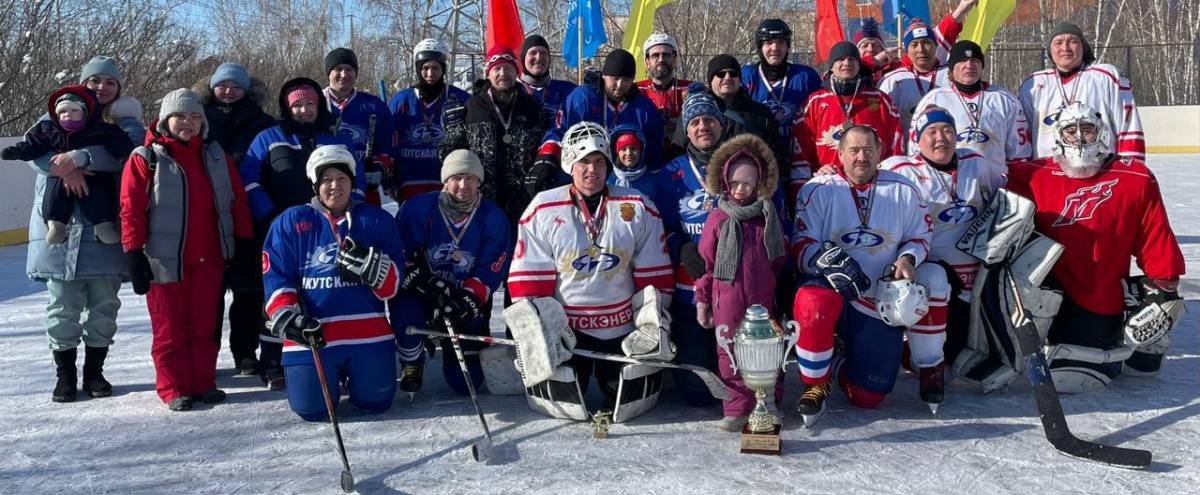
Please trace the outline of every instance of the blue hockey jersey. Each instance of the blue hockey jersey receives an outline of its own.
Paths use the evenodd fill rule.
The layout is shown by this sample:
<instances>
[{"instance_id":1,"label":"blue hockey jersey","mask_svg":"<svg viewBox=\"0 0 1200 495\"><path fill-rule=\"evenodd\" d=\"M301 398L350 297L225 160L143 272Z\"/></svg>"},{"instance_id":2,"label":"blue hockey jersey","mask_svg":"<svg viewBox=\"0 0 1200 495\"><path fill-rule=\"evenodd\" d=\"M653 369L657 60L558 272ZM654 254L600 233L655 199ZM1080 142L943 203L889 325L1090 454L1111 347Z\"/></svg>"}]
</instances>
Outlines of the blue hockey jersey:
<instances>
[{"instance_id":1,"label":"blue hockey jersey","mask_svg":"<svg viewBox=\"0 0 1200 495\"><path fill-rule=\"evenodd\" d=\"M574 83L564 80L552 79L547 85L540 87L534 86L522 81L520 89L530 95L541 103L544 113L546 113L548 122L553 122L555 116L566 100L567 96L578 86Z\"/></svg>"},{"instance_id":2,"label":"blue hockey jersey","mask_svg":"<svg viewBox=\"0 0 1200 495\"><path fill-rule=\"evenodd\" d=\"M455 285L472 291L482 301L486 301L504 280L507 275L512 246L509 222L502 209L490 201L482 200L472 216L457 224L449 225L438 206L439 190L418 195L402 204L396 216L396 223L401 239L408 250L423 249L435 275ZM453 235L462 235L456 242Z\"/></svg>"},{"instance_id":3,"label":"blue hockey jersey","mask_svg":"<svg viewBox=\"0 0 1200 495\"><path fill-rule=\"evenodd\" d=\"M396 94L388 103L394 131L397 137L397 143L392 156L396 168L395 173L400 181L402 197L407 199L421 193L440 189L442 184L440 179L441 161L438 154L438 147L444 136L443 116L446 109L462 106L471 97L467 92L452 86L447 86L443 94L429 105L420 100L416 87L410 87Z\"/></svg>"},{"instance_id":4,"label":"blue hockey jersey","mask_svg":"<svg viewBox=\"0 0 1200 495\"><path fill-rule=\"evenodd\" d=\"M289 207L306 204L314 195L311 183L307 177L305 168L308 157L318 145L341 145L352 150L353 144L348 135L342 134L319 133L311 141L296 134L286 134L279 125L260 132L251 144L239 166L239 170L247 195L252 216L259 221L271 221L270 216ZM366 185L362 162L356 159L353 198L363 200Z\"/></svg>"},{"instance_id":5,"label":"blue hockey jersey","mask_svg":"<svg viewBox=\"0 0 1200 495\"><path fill-rule=\"evenodd\" d=\"M741 81L752 99L767 105L775 116L780 138L790 143L792 126L800 121L805 104L810 94L820 89L822 81L818 73L812 68L806 65L790 63L785 77L771 86L756 63L742 65Z\"/></svg>"},{"instance_id":6,"label":"blue hockey jersey","mask_svg":"<svg viewBox=\"0 0 1200 495\"><path fill-rule=\"evenodd\" d=\"M641 130L646 139L643 151L647 163L653 166L662 163L664 124L660 112L649 98L639 93L630 100L614 106L596 85L583 85L575 88L568 96L563 106L559 111L554 124L544 135L542 149L544 153L560 154L559 141L572 124L584 121L591 121L601 125L610 133L617 125L625 123L632 124ZM638 91L636 86L629 91Z\"/></svg>"},{"instance_id":7,"label":"blue hockey jersey","mask_svg":"<svg viewBox=\"0 0 1200 495\"><path fill-rule=\"evenodd\" d=\"M375 116L373 156L384 155L392 155L396 142L391 115L385 103L375 95L354 90L344 102L335 102L329 87L324 92L331 114L339 120L339 132L348 136L354 144L352 151L360 162L372 157L366 156L367 144L372 132L370 122L371 116Z\"/></svg>"},{"instance_id":8,"label":"blue hockey jersey","mask_svg":"<svg viewBox=\"0 0 1200 495\"><path fill-rule=\"evenodd\" d=\"M277 217L271 226L264 243L262 257L264 290L267 295L266 311L269 316L282 307L297 305L305 314L322 321L322 332L329 347L350 345L393 346L394 337L385 314L385 301L397 294L406 258L402 242L393 218L381 208L352 200L347 213L336 219L314 199L310 204L289 208ZM391 258L393 265L379 290L360 283L346 283L340 277L335 259L340 245L346 237L352 237L356 243L378 249ZM307 349L285 339L283 364L309 362L311 356Z\"/></svg>"}]
</instances>

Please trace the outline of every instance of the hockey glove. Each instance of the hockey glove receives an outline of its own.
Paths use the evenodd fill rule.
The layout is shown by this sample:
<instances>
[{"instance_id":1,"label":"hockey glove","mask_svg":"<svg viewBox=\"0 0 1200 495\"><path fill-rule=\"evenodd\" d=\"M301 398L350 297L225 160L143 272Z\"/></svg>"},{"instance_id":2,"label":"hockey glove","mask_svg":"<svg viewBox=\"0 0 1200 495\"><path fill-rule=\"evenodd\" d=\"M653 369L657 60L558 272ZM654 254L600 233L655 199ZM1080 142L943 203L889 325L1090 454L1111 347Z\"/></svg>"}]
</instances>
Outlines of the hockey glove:
<instances>
[{"instance_id":1,"label":"hockey glove","mask_svg":"<svg viewBox=\"0 0 1200 495\"><path fill-rule=\"evenodd\" d=\"M825 241L811 263L818 273L825 278L832 288L846 297L851 299L859 297L869 288L870 280L864 275L858 262L833 242Z\"/></svg>"},{"instance_id":2,"label":"hockey glove","mask_svg":"<svg viewBox=\"0 0 1200 495\"><path fill-rule=\"evenodd\" d=\"M544 154L538 156L532 165L526 170L523 181L523 185L527 194L532 197L542 191L550 189L555 185L556 177L556 173L559 168L557 156L548 154Z\"/></svg>"},{"instance_id":3,"label":"hockey glove","mask_svg":"<svg viewBox=\"0 0 1200 495\"><path fill-rule=\"evenodd\" d=\"M700 279L706 272L705 262L698 252L698 247L697 243L689 241L684 244L680 247L680 261L688 274L694 281Z\"/></svg>"},{"instance_id":4,"label":"hockey glove","mask_svg":"<svg viewBox=\"0 0 1200 495\"><path fill-rule=\"evenodd\" d=\"M443 298L445 303L443 309L444 313L456 322L461 322L465 323L473 320L481 315L481 309L482 303L478 297L471 291L466 289L458 289L451 292L450 296Z\"/></svg>"},{"instance_id":5,"label":"hockey glove","mask_svg":"<svg viewBox=\"0 0 1200 495\"><path fill-rule=\"evenodd\" d=\"M1138 347L1152 344L1165 336L1182 315L1185 309L1185 303L1177 291L1162 286L1173 286L1173 283L1166 281L1161 282L1143 276L1137 287L1140 303L1125 323L1125 332L1128 343Z\"/></svg>"},{"instance_id":6,"label":"hockey glove","mask_svg":"<svg viewBox=\"0 0 1200 495\"><path fill-rule=\"evenodd\" d=\"M131 284L136 295L143 295L147 294L154 279L154 276L143 248L137 248L127 253L131 274Z\"/></svg>"},{"instance_id":7,"label":"hockey glove","mask_svg":"<svg viewBox=\"0 0 1200 495\"><path fill-rule=\"evenodd\" d=\"M269 330L274 336L286 339L307 348L315 347L320 348L326 345L321 328L321 324L319 320L307 316L298 311L296 307L281 307L273 313L269 322Z\"/></svg>"},{"instance_id":8,"label":"hockey glove","mask_svg":"<svg viewBox=\"0 0 1200 495\"><path fill-rule=\"evenodd\" d=\"M464 104L455 99L449 99L444 108L442 121L444 128L458 127L464 124L467 111Z\"/></svg>"},{"instance_id":9,"label":"hockey glove","mask_svg":"<svg viewBox=\"0 0 1200 495\"><path fill-rule=\"evenodd\" d=\"M382 184L392 175L393 165L391 158L385 155L379 155L370 159L365 165L365 179L368 187L377 187Z\"/></svg>"},{"instance_id":10,"label":"hockey glove","mask_svg":"<svg viewBox=\"0 0 1200 495\"><path fill-rule=\"evenodd\" d=\"M392 266L390 258L385 254L373 247L359 245L350 237L346 237L336 259L342 281L351 282L357 282L365 284L373 288L380 288Z\"/></svg>"},{"instance_id":11,"label":"hockey glove","mask_svg":"<svg viewBox=\"0 0 1200 495\"><path fill-rule=\"evenodd\" d=\"M18 160L20 156L19 148L15 146L9 146L0 151L0 159L7 160Z\"/></svg>"},{"instance_id":12,"label":"hockey glove","mask_svg":"<svg viewBox=\"0 0 1200 495\"><path fill-rule=\"evenodd\" d=\"M419 246L410 251L409 262L405 268L405 276L401 283L401 290L416 296L420 301L428 307L436 307L439 303L439 298L449 298L451 294L451 286L432 273L426 260L426 255L423 247Z\"/></svg>"}]
</instances>

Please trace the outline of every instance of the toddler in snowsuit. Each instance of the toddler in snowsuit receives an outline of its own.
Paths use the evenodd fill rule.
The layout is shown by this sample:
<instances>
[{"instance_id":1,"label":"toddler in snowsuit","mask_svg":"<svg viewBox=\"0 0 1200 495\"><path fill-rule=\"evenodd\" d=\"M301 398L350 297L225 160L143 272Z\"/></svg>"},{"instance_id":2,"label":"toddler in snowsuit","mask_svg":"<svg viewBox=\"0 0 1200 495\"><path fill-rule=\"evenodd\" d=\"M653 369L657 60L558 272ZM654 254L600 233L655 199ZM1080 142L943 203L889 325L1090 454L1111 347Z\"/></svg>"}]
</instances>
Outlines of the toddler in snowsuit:
<instances>
[{"instance_id":1,"label":"toddler in snowsuit","mask_svg":"<svg viewBox=\"0 0 1200 495\"><path fill-rule=\"evenodd\" d=\"M134 145L126 133L117 125L104 122L96 112L97 102L91 90L79 85L70 85L53 92L46 103L50 118L40 121L27 132L23 141L0 151L0 159L31 161L48 154L57 154L81 149L90 146L102 146L114 157L123 159L133 150ZM73 195L66 187L62 178L52 175L47 176L42 203L42 213L47 223L46 244L59 244L65 242L69 233L67 227L75 211L76 203L85 218L93 225L96 239L105 244L116 244L120 242L120 233L116 222L119 205L117 194L119 181L117 174L89 172L84 175L86 193Z\"/></svg>"}]
</instances>

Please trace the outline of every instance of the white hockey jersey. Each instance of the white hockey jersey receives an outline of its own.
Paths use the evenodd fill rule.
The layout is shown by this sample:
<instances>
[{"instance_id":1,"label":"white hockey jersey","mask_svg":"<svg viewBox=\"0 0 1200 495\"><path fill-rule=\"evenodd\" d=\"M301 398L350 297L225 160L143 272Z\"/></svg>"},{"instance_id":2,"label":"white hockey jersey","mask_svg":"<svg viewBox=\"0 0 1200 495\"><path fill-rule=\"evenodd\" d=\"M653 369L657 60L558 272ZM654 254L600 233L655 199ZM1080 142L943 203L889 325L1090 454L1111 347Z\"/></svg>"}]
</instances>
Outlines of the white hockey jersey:
<instances>
[{"instance_id":1,"label":"white hockey jersey","mask_svg":"<svg viewBox=\"0 0 1200 495\"><path fill-rule=\"evenodd\" d=\"M674 287L673 272L666 245L662 220L654 204L635 189L609 185L594 222L598 229L589 231L587 215L579 205L573 186L567 185L543 192L535 196L518 222L518 238L508 278L508 289L513 297L553 297L563 305L571 329L606 341L624 336L634 329L632 296L646 286L653 285L661 292L668 306Z\"/></svg>"},{"instance_id":2,"label":"white hockey jersey","mask_svg":"<svg viewBox=\"0 0 1200 495\"><path fill-rule=\"evenodd\" d=\"M835 174L815 177L802 188L796 206L796 232L793 237L793 253L801 270L816 275L812 262L822 242L827 240L836 243L855 259L870 280L872 286L852 303L856 310L877 318L873 294L876 282L901 254L911 254L915 260L914 267L925 261L929 254L932 231L929 211L917 187L908 179L891 171L879 170L874 181L861 187L852 186L840 170Z\"/></svg>"},{"instance_id":3,"label":"white hockey jersey","mask_svg":"<svg viewBox=\"0 0 1200 495\"><path fill-rule=\"evenodd\" d=\"M1056 138L1055 123L1059 111L1071 102L1080 101L1099 111L1110 128L1111 150L1123 157L1145 159L1145 145L1144 132L1129 81L1111 64L1093 64L1085 67L1064 81L1054 68L1033 73L1024 80L1019 89L1019 99L1031 124L1035 158L1054 156L1053 148Z\"/></svg>"},{"instance_id":4,"label":"white hockey jersey","mask_svg":"<svg viewBox=\"0 0 1200 495\"><path fill-rule=\"evenodd\" d=\"M954 268L964 285L964 292L959 296L968 301L980 263L977 259L957 249L955 245L964 232L981 213L1005 181L1003 173L994 169L986 158L969 150L959 149L957 169L948 173L937 170L926 162L922 156L911 157L895 156L884 161L879 168L889 170L903 176L914 184L928 208L932 219L933 230L929 257L931 261L944 261Z\"/></svg>"},{"instance_id":5,"label":"white hockey jersey","mask_svg":"<svg viewBox=\"0 0 1200 495\"><path fill-rule=\"evenodd\" d=\"M912 115L919 116L929 107L944 107L955 119L957 135L957 148L969 150L981 155L998 174L1007 173L1008 161L1031 158L1032 151L1029 124L1020 103L1014 95L1002 86L985 84L984 89L969 96L965 95L951 84L928 93L918 104ZM918 136L910 131L908 149L910 155L919 155Z\"/></svg>"},{"instance_id":6,"label":"white hockey jersey","mask_svg":"<svg viewBox=\"0 0 1200 495\"><path fill-rule=\"evenodd\" d=\"M901 67L885 74L878 82L878 88L889 96L895 105L901 126L902 138L902 145L906 150L911 137L911 122L914 110L923 97L935 89L949 85L947 70L943 67L926 74L918 74L915 70L908 67Z\"/></svg>"}]
</instances>

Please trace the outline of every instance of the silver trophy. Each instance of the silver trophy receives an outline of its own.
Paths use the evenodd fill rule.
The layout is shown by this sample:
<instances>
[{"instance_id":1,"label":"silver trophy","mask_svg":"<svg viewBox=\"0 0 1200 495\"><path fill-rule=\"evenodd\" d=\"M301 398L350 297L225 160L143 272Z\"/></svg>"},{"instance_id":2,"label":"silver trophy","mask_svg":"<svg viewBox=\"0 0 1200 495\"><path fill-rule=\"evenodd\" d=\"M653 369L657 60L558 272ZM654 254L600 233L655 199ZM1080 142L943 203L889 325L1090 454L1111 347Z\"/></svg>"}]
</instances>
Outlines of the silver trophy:
<instances>
[{"instance_id":1,"label":"silver trophy","mask_svg":"<svg viewBox=\"0 0 1200 495\"><path fill-rule=\"evenodd\" d=\"M732 370L740 375L747 388L754 390L756 397L756 405L743 431L742 438L742 452L779 454L779 427L776 423L766 406L766 395L768 390L774 390L780 372L785 370L787 355L798 339L798 323L787 322L792 331L788 332L772 319L764 306L755 304L748 308L743 319L731 339L722 336L728 331L728 327L723 325L717 328L717 342L730 358Z\"/></svg>"}]
</instances>

